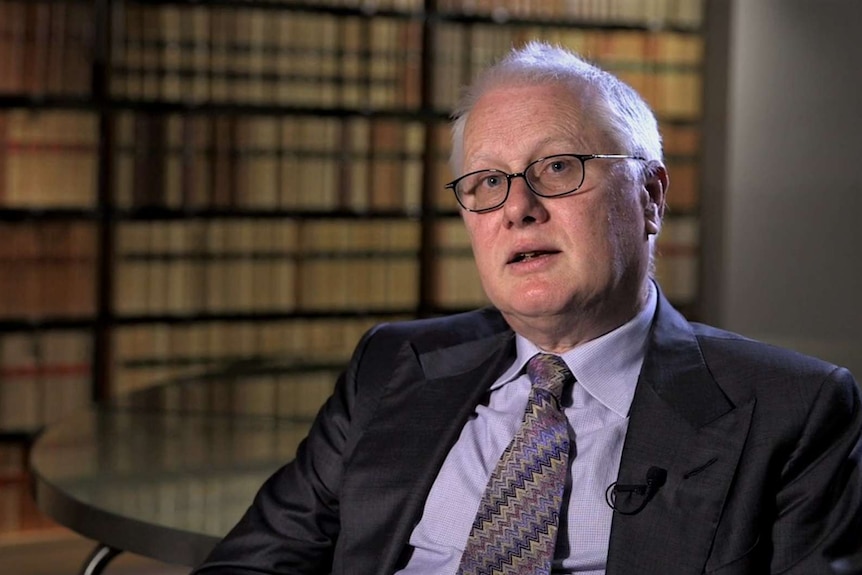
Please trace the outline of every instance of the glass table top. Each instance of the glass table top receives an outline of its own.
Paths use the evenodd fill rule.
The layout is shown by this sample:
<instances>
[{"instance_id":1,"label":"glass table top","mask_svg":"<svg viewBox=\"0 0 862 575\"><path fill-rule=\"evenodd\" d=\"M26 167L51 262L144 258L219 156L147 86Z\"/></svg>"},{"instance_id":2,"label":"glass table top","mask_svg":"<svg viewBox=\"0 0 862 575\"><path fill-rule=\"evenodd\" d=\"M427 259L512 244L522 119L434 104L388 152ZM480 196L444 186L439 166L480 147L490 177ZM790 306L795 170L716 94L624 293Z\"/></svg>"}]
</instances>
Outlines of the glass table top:
<instances>
[{"instance_id":1,"label":"glass table top","mask_svg":"<svg viewBox=\"0 0 862 575\"><path fill-rule=\"evenodd\" d=\"M115 548L182 565L196 566L247 510L258 488L274 471L294 457L296 448L310 427L310 415L273 410L272 394L278 390L263 381L242 386L242 402L228 399L237 389L228 390L224 384L199 388L195 384L182 389L170 388L148 391L130 399L89 409L48 427L36 440L30 457L38 506L52 518L82 535ZM223 409L213 402L212 397L222 397ZM212 403L202 402L200 394L206 392ZM186 400L165 399L176 396Z\"/></svg>"}]
</instances>

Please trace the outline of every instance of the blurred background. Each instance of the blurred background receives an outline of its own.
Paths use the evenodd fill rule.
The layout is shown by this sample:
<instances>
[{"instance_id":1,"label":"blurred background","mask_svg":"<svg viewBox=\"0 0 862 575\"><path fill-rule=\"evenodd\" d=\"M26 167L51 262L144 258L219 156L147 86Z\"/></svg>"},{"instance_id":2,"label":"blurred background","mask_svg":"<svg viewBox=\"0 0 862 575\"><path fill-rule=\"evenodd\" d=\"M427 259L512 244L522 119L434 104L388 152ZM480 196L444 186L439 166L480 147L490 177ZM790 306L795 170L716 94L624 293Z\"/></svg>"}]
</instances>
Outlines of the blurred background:
<instances>
[{"instance_id":1,"label":"blurred background","mask_svg":"<svg viewBox=\"0 0 862 575\"><path fill-rule=\"evenodd\" d=\"M376 323L470 309L485 303L454 202L447 190L448 118L461 86L514 45L539 38L566 45L629 82L651 103L660 121L670 175L669 212L660 238L657 276L667 296L686 316L840 363L862 376L862 169L862 117L858 106L862 86L862 4L856 0L392 0L266 1L0 0L0 571L12 573L61 573L77 567L92 545L43 516L31 502L28 451L39 430L87 406L201 374L276 362L291 369L255 382L279 390L279 402L261 401L249 409L308 420L326 397L361 334ZM126 556L108 572L145 573L160 567L150 560Z\"/></svg>"}]
</instances>

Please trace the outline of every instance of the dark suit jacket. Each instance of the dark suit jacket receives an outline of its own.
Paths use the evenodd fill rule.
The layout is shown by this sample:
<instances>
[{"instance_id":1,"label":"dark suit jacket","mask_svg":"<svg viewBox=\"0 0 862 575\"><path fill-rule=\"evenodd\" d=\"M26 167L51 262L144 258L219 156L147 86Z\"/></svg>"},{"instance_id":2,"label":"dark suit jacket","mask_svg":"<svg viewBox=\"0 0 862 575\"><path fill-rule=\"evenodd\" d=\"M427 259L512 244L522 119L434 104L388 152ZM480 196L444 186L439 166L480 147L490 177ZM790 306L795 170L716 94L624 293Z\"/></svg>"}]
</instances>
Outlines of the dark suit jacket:
<instances>
[{"instance_id":1,"label":"dark suit jacket","mask_svg":"<svg viewBox=\"0 0 862 575\"><path fill-rule=\"evenodd\" d=\"M609 539L608 575L850 573L862 571L862 414L859 391L850 374L842 368L685 320L661 297L633 404L618 477L620 483L641 483L652 465L667 470L666 482L641 512L633 515L615 514ZM456 316L381 326L365 336L294 460L273 475L261 489L249 511L200 568L200 574L318 573L391 574L409 555L408 539L422 512L425 499L443 461L465 423L498 375L514 361L514 335L497 311L486 309Z\"/></svg>"}]
</instances>

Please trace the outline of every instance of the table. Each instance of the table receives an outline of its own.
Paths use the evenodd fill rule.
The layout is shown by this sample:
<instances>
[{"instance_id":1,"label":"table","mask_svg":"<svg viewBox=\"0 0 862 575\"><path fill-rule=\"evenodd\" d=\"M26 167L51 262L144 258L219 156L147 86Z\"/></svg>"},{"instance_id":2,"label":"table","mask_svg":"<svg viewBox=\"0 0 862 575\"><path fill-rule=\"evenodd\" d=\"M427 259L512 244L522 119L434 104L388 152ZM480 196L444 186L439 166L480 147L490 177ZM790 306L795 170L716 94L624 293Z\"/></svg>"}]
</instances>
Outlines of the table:
<instances>
[{"instance_id":1,"label":"table","mask_svg":"<svg viewBox=\"0 0 862 575\"><path fill-rule=\"evenodd\" d=\"M31 453L31 469L34 479L34 496L40 509L59 523L99 543L82 568L81 574L96 575L120 552L127 551L173 564L196 566L245 512L263 481L296 453L296 448L310 426L311 415L336 379L325 373L315 400L305 397L305 406L298 412L294 407L301 405L287 378L278 379L258 374L216 379L208 378L152 389L113 403L95 406L50 426L37 438Z\"/></svg>"}]
</instances>

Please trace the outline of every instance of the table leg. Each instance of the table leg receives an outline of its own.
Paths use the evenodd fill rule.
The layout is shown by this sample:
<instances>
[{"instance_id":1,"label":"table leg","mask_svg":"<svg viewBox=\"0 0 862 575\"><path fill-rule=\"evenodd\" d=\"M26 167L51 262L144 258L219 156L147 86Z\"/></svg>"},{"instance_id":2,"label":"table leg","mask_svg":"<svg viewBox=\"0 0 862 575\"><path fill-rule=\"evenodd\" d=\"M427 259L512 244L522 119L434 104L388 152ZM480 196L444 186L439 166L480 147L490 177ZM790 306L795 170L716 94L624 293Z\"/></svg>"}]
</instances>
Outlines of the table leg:
<instances>
[{"instance_id":1,"label":"table leg","mask_svg":"<svg viewBox=\"0 0 862 575\"><path fill-rule=\"evenodd\" d=\"M100 543L96 547L85 561L79 575L100 575L109 562L115 557L123 551Z\"/></svg>"}]
</instances>

